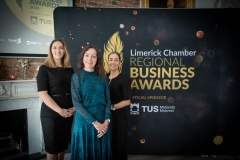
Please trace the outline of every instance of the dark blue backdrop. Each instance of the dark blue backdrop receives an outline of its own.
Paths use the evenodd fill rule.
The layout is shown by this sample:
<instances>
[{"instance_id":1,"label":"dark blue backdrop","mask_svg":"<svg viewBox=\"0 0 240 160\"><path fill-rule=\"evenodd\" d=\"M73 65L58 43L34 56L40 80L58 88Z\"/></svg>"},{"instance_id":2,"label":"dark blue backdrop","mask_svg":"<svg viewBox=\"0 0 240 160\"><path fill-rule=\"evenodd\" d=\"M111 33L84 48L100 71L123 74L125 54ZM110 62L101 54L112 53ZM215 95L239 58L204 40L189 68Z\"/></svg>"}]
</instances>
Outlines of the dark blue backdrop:
<instances>
[{"instance_id":1,"label":"dark blue backdrop","mask_svg":"<svg viewBox=\"0 0 240 160\"><path fill-rule=\"evenodd\" d=\"M112 50L116 50L119 46L124 59L122 73L126 75L131 79L133 96L131 108L125 108L128 115L128 154L212 154L239 154L239 147L235 147L240 143L239 94L239 73L240 65L238 61L239 47L239 25L232 17L239 14L239 10L231 9L163 9L115 8L89 8L57 7L54 12L55 37L64 39L71 55L71 63L76 69L77 58L83 46L90 44L97 45L105 58L112 44ZM179 51L196 51L195 56L168 56L163 54L164 50ZM144 53L156 51L161 51L161 55L132 55L136 51ZM176 89L172 85L176 80L175 87L181 85L181 87ZM154 96L159 99L152 99L147 96ZM165 69L169 74L163 75ZM160 64L165 60L166 64Z\"/></svg>"}]
</instances>

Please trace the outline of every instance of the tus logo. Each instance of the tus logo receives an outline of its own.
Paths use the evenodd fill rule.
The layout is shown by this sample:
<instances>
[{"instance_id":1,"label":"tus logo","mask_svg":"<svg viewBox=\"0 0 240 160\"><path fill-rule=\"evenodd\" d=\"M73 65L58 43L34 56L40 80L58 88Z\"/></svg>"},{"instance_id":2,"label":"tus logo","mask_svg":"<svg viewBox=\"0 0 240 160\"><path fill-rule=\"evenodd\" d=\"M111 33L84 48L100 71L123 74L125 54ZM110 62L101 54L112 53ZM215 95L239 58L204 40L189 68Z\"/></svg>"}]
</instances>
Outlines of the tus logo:
<instances>
[{"instance_id":1,"label":"tus logo","mask_svg":"<svg viewBox=\"0 0 240 160\"><path fill-rule=\"evenodd\" d=\"M30 16L31 25L32 24L37 25L38 21L38 17L36 16Z\"/></svg>"},{"instance_id":2,"label":"tus logo","mask_svg":"<svg viewBox=\"0 0 240 160\"><path fill-rule=\"evenodd\" d=\"M131 103L130 106L130 115L139 115L140 109L141 108L141 113L154 113L165 112L174 113L175 111L175 106L166 106L150 105L144 105L140 106L140 104L138 103Z\"/></svg>"},{"instance_id":3,"label":"tus logo","mask_svg":"<svg viewBox=\"0 0 240 160\"><path fill-rule=\"evenodd\" d=\"M130 106L130 115L139 115L139 103L131 103Z\"/></svg>"}]
</instances>

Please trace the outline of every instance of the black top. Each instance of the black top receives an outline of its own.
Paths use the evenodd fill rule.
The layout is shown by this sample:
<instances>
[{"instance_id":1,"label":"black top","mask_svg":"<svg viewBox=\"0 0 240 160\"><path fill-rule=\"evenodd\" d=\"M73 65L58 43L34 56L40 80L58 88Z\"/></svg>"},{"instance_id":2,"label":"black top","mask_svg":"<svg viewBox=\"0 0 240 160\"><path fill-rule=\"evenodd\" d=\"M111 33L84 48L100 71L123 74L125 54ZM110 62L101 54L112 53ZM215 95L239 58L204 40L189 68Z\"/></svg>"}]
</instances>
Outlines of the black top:
<instances>
[{"instance_id":1,"label":"black top","mask_svg":"<svg viewBox=\"0 0 240 160\"><path fill-rule=\"evenodd\" d=\"M112 104L115 104L121 102L123 100L128 100L132 98L130 83L130 80L124 75L120 73L117 77L113 78L110 83L110 96ZM112 115L112 119L119 120L124 120L125 122L126 118L125 107L124 108L118 109L115 110ZM109 78L109 75L108 76Z\"/></svg>"},{"instance_id":2,"label":"black top","mask_svg":"<svg viewBox=\"0 0 240 160\"><path fill-rule=\"evenodd\" d=\"M38 91L48 91L48 93L58 105L62 108L69 108L73 107L72 100L70 95L71 91L71 78L74 72L73 68L50 68L44 65L40 66L39 71L37 77L37 81ZM41 116L57 116L58 114L52 110L43 103L42 106L41 112Z\"/></svg>"},{"instance_id":3,"label":"black top","mask_svg":"<svg viewBox=\"0 0 240 160\"><path fill-rule=\"evenodd\" d=\"M38 84L37 82L38 87L38 91L48 91L48 94L51 95L55 95L59 94L70 93L71 79L72 74L74 73L73 68L50 68L44 65L42 65L41 67L40 65L39 71L37 76Z\"/></svg>"}]
</instances>

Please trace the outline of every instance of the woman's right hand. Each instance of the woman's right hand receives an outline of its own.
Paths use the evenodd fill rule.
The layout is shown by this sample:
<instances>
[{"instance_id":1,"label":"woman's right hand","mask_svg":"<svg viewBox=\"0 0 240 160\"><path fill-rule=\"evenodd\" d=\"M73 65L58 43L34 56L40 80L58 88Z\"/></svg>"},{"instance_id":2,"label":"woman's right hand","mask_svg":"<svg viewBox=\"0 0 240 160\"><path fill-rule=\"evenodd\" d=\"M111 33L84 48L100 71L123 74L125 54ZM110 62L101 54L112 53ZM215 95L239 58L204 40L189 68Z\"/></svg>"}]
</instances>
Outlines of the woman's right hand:
<instances>
[{"instance_id":1,"label":"woman's right hand","mask_svg":"<svg viewBox=\"0 0 240 160\"><path fill-rule=\"evenodd\" d=\"M67 109L65 109L61 108L59 112L60 115L65 118L68 117L70 117L72 114L70 112L69 113Z\"/></svg>"},{"instance_id":2,"label":"woman's right hand","mask_svg":"<svg viewBox=\"0 0 240 160\"><path fill-rule=\"evenodd\" d=\"M97 134L98 138L99 138L103 136L107 131L108 130L108 126L104 124L99 123L101 122L96 121L96 124L95 122L94 126L98 132L98 136Z\"/></svg>"}]
</instances>

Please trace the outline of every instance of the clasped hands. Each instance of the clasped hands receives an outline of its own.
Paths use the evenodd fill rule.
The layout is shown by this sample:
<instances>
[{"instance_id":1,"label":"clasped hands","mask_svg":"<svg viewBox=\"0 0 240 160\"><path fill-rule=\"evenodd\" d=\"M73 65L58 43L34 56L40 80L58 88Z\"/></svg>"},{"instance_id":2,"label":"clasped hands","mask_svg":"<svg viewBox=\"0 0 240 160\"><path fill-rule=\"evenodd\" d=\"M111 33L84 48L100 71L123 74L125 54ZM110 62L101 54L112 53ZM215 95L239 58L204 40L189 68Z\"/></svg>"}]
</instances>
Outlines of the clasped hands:
<instances>
[{"instance_id":1,"label":"clasped hands","mask_svg":"<svg viewBox=\"0 0 240 160\"><path fill-rule=\"evenodd\" d=\"M107 121L103 122L105 123L101 123L97 121L93 124L95 128L98 132L98 133L97 137L100 138L107 132L108 128L108 126L109 122Z\"/></svg>"},{"instance_id":2,"label":"clasped hands","mask_svg":"<svg viewBox=\"0 0 240 160\"><path fill-rule=\"evenodd\" d=\"M65 118L70 117L75 113L75 111L74 107L73 107L66 109L62 108L60 114L60 115Z\"/></svg>"}]
</instances>

